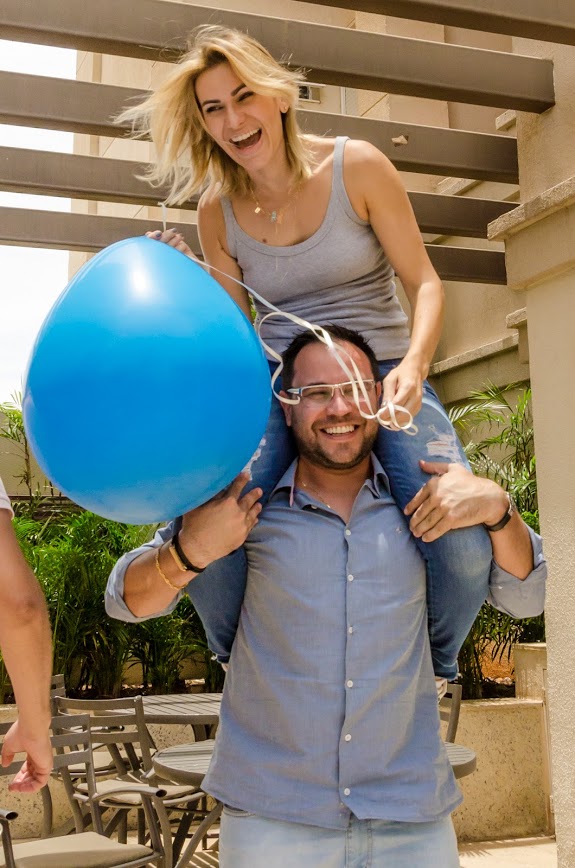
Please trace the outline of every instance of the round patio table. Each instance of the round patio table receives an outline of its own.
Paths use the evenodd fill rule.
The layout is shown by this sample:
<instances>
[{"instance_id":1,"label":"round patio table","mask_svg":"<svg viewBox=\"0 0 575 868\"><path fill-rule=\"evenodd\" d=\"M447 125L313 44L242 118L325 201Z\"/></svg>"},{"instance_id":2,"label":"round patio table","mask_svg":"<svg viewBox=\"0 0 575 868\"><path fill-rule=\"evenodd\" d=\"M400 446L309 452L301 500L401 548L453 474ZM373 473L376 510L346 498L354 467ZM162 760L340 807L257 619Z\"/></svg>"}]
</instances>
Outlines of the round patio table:
<instances>
[{"instance_id":1,"label":"round patio table","mask_svg":"<svg viewBox=\"0 0 575 868\"><path fill-rule=\"evenodd\" d=\"M188 744L181 744L165 748L156 752L152 759L154 770L161 777L172 781L177 784L200 786L207 771L211 760L215 742L213 738L202 741Z\"/></svg>"},{"instance_id":2,"label":"round patio table","mask_svg":"<svg viewBox=\"0 0 575 868\"><path fill-rule=\"evenodd\" d=\"M210 763L215 743L213 739L187 744L182 744L162 749L155 754L152 759L154 771L161 777L177 784L200 786L207 771ZM190 865L218 865L217 856L213 850L202 851L202 862L191 861L200 842L214 823L219 819L222 809L222 803L217 802L215 806L201 822L178 859L175 868L185 868Z\"/></svg>"}]
</instances>

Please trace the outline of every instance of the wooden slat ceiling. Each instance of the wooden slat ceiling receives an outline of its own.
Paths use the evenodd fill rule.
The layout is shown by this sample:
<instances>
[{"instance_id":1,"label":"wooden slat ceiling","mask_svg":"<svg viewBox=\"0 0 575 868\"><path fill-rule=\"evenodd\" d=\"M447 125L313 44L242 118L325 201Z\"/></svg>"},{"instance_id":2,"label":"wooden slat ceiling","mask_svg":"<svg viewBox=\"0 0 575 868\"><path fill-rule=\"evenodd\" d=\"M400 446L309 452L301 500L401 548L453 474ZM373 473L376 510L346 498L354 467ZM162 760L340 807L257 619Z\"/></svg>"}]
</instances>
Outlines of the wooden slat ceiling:
<instances>
[{"instance_id":1,"label":"wooden slat ceiling","mask_svg":"<svg viewBox=\"0 0 575 868\"><path fill-rule=\"evenodd\" d=\"M281 59L288 54L292 66L305 67L311 80L341 86L542 113L554 104L553 68L550 60L419 40L161 0L98 0L2 0L0 7L0 37L136 58L176 61L185 47L185 34L200 23L217 22L249 31ZM512 138L302 110L299 114L305 129L320 134L344 134L374 142L400 170L517 183L517 144ZM124 136L127 130L112 124L112 118L127 103L141 98L144 92L126 88L0 72L0 122L51 128L95 135ZM155 205L162 194L134 176L144 167L126 161L73 155L45 154L13 148L0 149L0 189L142 205ZM524 35L537 21L549 35L555 27L558 41L567 41L575 23L558 0L548 9L542 0L461 0L357 0L356 9L472 27ZM150 221L0 208L0 243L54 247L91 252L125 236L142 233ZM422 232L485 238L487 224L515 206L507 202L414 193L409 194ZM443 279L498 283L505 282L504 255L497 251L428 244L428 250ZM191 222L186 230L195 249L199 251L195 224ZM343 0L314 0L325 5L346 6ZM195 202L188 203L192 221Z\"/></svg>"},{"instance_id":2,"label":"wooden slat ceiling","mask_svg":"<svg viewBox=\"0 0 575 868\"><path fill-rule=\"evenodd\" d=\"M353 0L353 10L441 24L448 26L510 35L543 41L575 45L575 3L571 0ZM317 5L333 6L346 9L350 7L350 0L306 0Z\"/></svg>"},{"instance_id":3,"label":"wooden slat ceiling","mask_svg":"<svg viewBox=\"0 0 575 868\"><path fill-rule=\"evenodd\" d=\"M123 160L37 151L29 149L0 147L0 189L13 192L50 195L99 201L120 202L154 206L166 195L160 190L154 189L146 181L136 177L145 171L145 165ZM409 193L421 232L486 238L488 223L515 207L512 203L474 198L462 198L425 193ZM184 207L191 210L196 206L198 200L192 200Z\"/></svg>"},{"instance_id":4,"label":"wooden slat ceiling","mask_svg":"<svg viewBox=\"0 0 575 868\"><path fill-rule=\"evenodd\" d=\"M0 7L0 37L138 58L175 60L185 48L186 34L196 26L207 22L224 24L248 31L262 42L277 58L288 54L292 65L308 69L310 81L414 96L538 112L542 112L554 105L553 66L550 60L309 23L159 0L141 0L119 3L115 0L18 0L2 0Z\"/></svg>"},{"instance_id":5,"label":"wooden slat ceiling","mask_svg":"<svg viewBox=\"0 0 575 868\"><path fill-rule=\"evenodd\" d=\"M298 117L306 131L320 135L346 135L371 142L383 152L399 170L514 183L518 183L517 141L512 137L469 132L429 126L371 119L306 110L301 110ZM146 94L143 90L0 71L0 122L112 137L125 135L127 128L116 125L112 120L122 107L139 101Z\"/></svg>"},{"instance_id":6,"label":"wooden slat ceiling","mask_svg":"<svg viewBox=\"0 0 575 868\"><path fill-rule=\"evenodd\" d=\"M139 236L149 229L158 228L151 221L126 218L114 218L71 213L0 207L0 244L94 252L110 244L128 237ZM495 251L434 245L426 245L429 254L440 276L443 280L479 283L505 283L505 269L504 254ZM186 228L188 242L196 254L201 254L195 225L189 224Z\"/></svg>"}]
</instances>

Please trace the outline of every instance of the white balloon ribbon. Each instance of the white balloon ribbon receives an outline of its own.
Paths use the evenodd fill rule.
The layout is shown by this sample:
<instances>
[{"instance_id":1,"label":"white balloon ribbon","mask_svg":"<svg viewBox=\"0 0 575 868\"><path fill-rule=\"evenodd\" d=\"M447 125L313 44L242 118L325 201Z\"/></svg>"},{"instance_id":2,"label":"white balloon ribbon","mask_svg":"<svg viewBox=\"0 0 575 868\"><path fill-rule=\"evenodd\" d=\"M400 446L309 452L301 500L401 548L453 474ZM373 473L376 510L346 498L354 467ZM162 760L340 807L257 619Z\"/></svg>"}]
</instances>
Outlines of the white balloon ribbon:
<instances>
[{"instance_id":1,"label":"white balloon ribbon","mask_svg":"<svg viewBox=\"0 0 575 868\"><path fill-rule=\"evenodd\" d=\"M263 323L272 316L280 316L314 333L320 342L324 343L332 352L351 383L354 401L361 417L367 420L377 420L380 426L393 431L402 431L407 434L414 435L418 433L418 429L409 410L403 406L384 399L379 409L374 413L365 412L364 406L370 406L370 397L367 392L362 376L353 358L343 346L336 344L327 330L294 314L283 311L262 297L250 287L236 278L207 263L196 260L200 265L229 279L246 289L249 294L271 311L256 322L255 327L259 339L268 354L279 363L272 377L271 384L274 396L283 403L298 404L301 398L290 398L283 396L276 391L275 386L283 368L282 356L266 343L261 334ZM401 422L398 418L398 414L405 416L407 421ZM360 393L366 404L360 402Z\"/></svg>"}]
</instances>

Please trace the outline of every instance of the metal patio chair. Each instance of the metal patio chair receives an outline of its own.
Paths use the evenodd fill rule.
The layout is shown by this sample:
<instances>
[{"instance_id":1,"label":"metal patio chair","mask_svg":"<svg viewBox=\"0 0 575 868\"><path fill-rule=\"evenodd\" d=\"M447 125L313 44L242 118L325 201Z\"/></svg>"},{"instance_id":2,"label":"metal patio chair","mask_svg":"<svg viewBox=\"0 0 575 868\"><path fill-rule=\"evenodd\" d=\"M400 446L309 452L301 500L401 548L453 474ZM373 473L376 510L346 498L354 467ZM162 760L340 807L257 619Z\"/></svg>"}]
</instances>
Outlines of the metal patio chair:
<instances>
[{"instance_id":1,"label":"metal patio chair","mask_svg":"<svg viewBox=\"0 0 575 868\"><path fill-rule=\"evenodd\" d=\"M136 808L138 821L138 841L143 844L147 839L146 818L137 794L126 795L121 792L126 782L138 781L161 787L165 794L157 813L166 852L173 850L176 859L191 824L202 819L204 812L199 804L205 796L198 785L180 785L161 779L154 773L152 764L153 744L145 723L142 696L105 700L85 700L58 697L54 700L57 711L68 714L78 712L89 713L93 737L110 751L115 767L110 777L96 780L96 792L102 796L101 808L107 811L104 832L111 835L117 830L121 840L126 840L128 812ZM81 805L87 790L86 781L78 778L74 780L75 797ZM76 812L76 828L80 831L88 813L84 809L82 819ZM172 842L172 828L174 824L175 830Z\"/></svg>"},{"instance_id":2,"label":"metal patio chair","mask_svg":"<svg viewBox=\"0 0 575 868\"><path fill-rule=\"evenodd\" d=\"M78 834L39 839L35 841L18 843L12 841L10 822L18 816L16 811L0 810L0 822L2 845L1 868L141 868L151 865L161 868L171 868L171 861L165 852L158 830L156 809L160 807L164 792L161 788L135 783L125 785L124 794L137 795L146 814L151 837L150 845L120 843L103 835L102 819L98 807L104 797L97 794L92 761L90 718L86 715L60 715L52 720L52 743L55 750L54 767L60 772L68 793L74 792L69 768L81 764L86 770L87 791L85 801L92 813L93 831L83 831ZM0 768L0 775L12 775L20 768L21 762L16 761L6 768ZM4 736L11 724L0 724L0 734Z\"/></svg>"}]
</instances>

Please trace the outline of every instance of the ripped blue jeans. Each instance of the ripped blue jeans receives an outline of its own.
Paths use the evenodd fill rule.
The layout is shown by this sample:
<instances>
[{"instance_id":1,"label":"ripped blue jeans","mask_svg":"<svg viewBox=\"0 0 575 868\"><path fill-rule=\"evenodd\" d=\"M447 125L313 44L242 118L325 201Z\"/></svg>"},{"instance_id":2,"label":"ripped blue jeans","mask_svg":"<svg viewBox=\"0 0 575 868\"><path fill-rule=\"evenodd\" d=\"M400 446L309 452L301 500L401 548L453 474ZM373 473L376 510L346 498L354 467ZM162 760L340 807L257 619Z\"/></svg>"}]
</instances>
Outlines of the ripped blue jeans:
<instances>
[{"instance_id":1,"label":"ripped blue jeans","mask_svg":"<svg viewBox=\"0 0 575 868\"><path fill-rule=\"evenodd\" d=\"M434 669L437 675L452 679L457 675L457 655L482 604L487 599L492 550L488 534L481 525L450 532L431 544L415 540L426 563L429 633ZM388 475L392 493L401 510L430 477L419 468L419 460L457 462L469 466L454 430L434 390L425 381L422 407L416 418L419 434L411 436L381 428L374 451ZM188 586L188 592L204 625L209 646L222 662L228 659L236 630L246 583L246 559L242 548L209 567ZM261 453L251 466L252 485L263 488L263 504L295 457L296 449L279 401L273 399L268 425L261 446ZM400 360L379 362L382 380Z\"/></svg>"}]
</instances>

